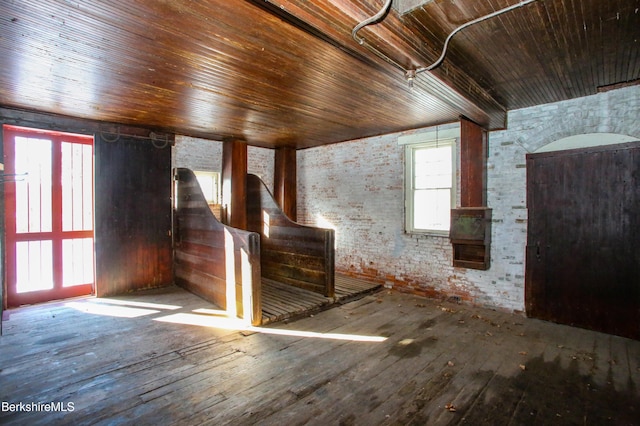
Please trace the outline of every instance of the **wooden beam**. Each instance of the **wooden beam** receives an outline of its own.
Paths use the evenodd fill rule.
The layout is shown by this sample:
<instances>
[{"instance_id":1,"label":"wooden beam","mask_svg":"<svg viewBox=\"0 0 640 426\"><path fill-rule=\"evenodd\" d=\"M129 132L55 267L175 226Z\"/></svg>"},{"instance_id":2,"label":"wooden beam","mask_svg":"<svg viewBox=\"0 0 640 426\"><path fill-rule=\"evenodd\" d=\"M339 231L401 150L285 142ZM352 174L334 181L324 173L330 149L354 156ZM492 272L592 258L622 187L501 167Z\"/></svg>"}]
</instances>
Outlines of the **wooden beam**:
<instances>
[{"instance_id":1,"label":"wooden beam","mask_svg":"<svg viewBox=\"0 0 640 426\"><path fill-rule=\"evenodd\" d=\"M225 140L223 144L222 173L222 199L223 211L222 218L224 224L241 229L246 229L247 224L246 205L246 197L247 191L246 187L247 167L247 143L239 140Z\"/></svg>"},{"instance_id":2,"label":"wooden beam","mask_svg":"<svg viewBox=\"0 0 640 426\"><path fill-rule=\"evenodd\" d=\"M486 270L490 265L491 210L485 207L487 202L486 187L487 134L485 130L473 122L461 117L460 122L460 179L461 183L460 194L460 208L452 210L450 236L454 251L453 256L453 267L459 267ZM469 234L470 229L474 231L477 235Z\"/></svg>"},{"instance_id":3,"label":"wooden beam","mask_svg":"<svg viewBox=\"0 0 640 426\"><path fill-rule=\"evenodd\" d=\"M289 147L281 147L275 150L274 183L274 198L287 217L293 221L297 221L297 174L296 149Z\"/></svg>"},{"instance_id":4,"label":"wooden beam","mask_svg":"<svg viewBox=\"0 0 640 426\"><path fill-rule=\"evenodd\" d=\"M486 206L486 171L487 149L487 131L476 124L462 117L460 121L461 127L461 151L460 155L461 168L460 172L461 186L461 207L482 207Z\"/></svg>"}]
</instances>

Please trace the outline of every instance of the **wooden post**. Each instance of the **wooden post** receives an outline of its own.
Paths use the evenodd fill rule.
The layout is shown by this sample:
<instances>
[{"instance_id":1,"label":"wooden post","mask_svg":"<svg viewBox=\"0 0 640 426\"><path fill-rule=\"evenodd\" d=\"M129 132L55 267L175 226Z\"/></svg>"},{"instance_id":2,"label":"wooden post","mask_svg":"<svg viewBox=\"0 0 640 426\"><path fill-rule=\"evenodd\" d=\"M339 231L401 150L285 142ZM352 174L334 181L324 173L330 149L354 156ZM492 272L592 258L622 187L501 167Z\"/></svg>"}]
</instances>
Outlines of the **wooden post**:
<instances>
[{"instance_id":1,"label":"wooden post","mask_svg":"<svg viewBox=\"0 0 640 426\"><path fill-rule=\"evenodd\" d=\"M276 149L275 153L274 176L274 198L287 217L293 221L297 221L297 173L296 150L290 147L281 147Z\"/></svg>"},{"instance_id":2,"label":"wooden post","mask_svg":"<svg viewBox=\"0 0 640 426\"><path fill-rule=\"evenodd\" d=\"M460 121L461 127L461 140L460 138L461 151L460 155L461 161L461 168L460 172L461 184L461 207L482 207L486 206L486 171L487 149L487 140L486 131L476 124L462 117Z\"/></svg>"},{"instance_id":3,"label":"wooden post","mask_svg":"<svg viewBox=\"0 0 640 426\"><path fill-rule=\"evenodd\" d=\"M452 210L451 217L450 239L453 246L453 266L485 270L490 268L491 216L491 209L486 208L487 197L486 190L487 135L486 131L476 124L461 117L460 122L460 179L461 183L460 194L460 208Z\"/></svg>"},{"instance_id":4,"label":"wooden post","mask_svg":"<svg viewBox=\"0 0 640 426\"><path fill-rule=\"evenodd\" d=\"M221 178L222 186L223 223L230 226L241 229L246 230L247 226L246 200L247 196L246 180L247 174L247 146L246 142L238 140L227 140L223 142L222 174Z\"/></svg>"}]
</instances>

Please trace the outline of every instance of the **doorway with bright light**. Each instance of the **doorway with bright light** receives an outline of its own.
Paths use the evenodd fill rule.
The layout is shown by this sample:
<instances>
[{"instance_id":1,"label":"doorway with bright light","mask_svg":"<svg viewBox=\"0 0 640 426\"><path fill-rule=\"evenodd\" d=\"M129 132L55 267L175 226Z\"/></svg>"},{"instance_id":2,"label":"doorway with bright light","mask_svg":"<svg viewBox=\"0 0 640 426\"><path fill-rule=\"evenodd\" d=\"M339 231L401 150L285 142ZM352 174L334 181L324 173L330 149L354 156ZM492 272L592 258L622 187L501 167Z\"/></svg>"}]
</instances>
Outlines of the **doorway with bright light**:
<instances>
[{"instance_id":1,"label":"doorway with bright light","mask_svg":"<svg viewBox=\"0 0 640 426\"><path fill-rule=\"evenodd\" d=\"M4 125L3 132L5 175L6 301L8 307L12 307L86 295L95 293L94 240L94 194L93 173L94 169L93 136L48 131Z\"/></svg>"}]
</instances>

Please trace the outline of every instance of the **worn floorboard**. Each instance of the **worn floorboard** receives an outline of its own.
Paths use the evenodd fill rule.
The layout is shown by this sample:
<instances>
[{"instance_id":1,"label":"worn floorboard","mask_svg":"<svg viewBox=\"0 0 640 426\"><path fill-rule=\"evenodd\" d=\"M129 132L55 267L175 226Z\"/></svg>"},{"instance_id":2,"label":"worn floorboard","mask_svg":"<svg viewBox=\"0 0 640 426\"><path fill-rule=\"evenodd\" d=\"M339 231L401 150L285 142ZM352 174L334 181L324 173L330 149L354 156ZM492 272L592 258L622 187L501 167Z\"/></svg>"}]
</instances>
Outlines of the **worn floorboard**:
<instances>
[{"instance_id":1,"label":"worn floorboard","mask_svg":"<svg viewBox=\"0 0 640 426\"><path fill-rule=\"evenodd\" d=\"M305 316L256 328L243 326L226 318L212 305L176 286L114 298L88 298L10 310L0 342L0 424L138 425L142 424L279 425L439 425L458 424L481 425L635 425L640 417L640 342L633 340L464 305L445 303L385 290Z\"/></svg>"},{"instance_id":2,"label":"worn floorboard","mask_svg":"<svg viewBox=\"0 0 640 426\"><path fill-rule=\"evenodd\" d=\"M262 279L262 324L267 324L297 317L319 311L335 304L344 303L380 289L380 284L372 283L359 279L339 274L335 274L335 296L330 298L311 291L285 284L265 278Z\"/></svg>"}]
</instances>

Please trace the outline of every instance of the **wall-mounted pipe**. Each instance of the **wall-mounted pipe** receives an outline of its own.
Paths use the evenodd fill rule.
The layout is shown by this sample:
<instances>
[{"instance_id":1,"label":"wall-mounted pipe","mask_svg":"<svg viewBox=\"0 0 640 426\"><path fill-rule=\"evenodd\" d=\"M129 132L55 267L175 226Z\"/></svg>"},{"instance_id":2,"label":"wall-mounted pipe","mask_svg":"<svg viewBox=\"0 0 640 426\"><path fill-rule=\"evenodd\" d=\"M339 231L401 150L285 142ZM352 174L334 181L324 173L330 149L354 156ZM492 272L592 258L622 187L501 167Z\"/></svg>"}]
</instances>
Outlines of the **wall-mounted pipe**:
<instances>
[{"instance_id":1,"label":"wall-mounted pipe","mask_svg":"<svg viewBox=\"0 0 640 426\"><path fill-rule=\"evenodd\" d=\"M422 67L415 69L408 69L386 55L375 47L366 42L365 38L357 36L357 33L364 27L380 21L388 12L391 6L392 0L387 0L379 12L355 26L352 31L352 37L357 43L366 47L378 56L387 62L402 70L411 87L417 74L435 69L441 65L446 55L449 44L454 35L466 28L473 25L531 3L538 0L523 0L518 3L493 12L484 16L472 20L454 29L446 38L441 55L435 62L428 66Z\"/></svg>"}]
</instances>

